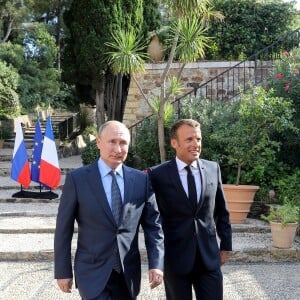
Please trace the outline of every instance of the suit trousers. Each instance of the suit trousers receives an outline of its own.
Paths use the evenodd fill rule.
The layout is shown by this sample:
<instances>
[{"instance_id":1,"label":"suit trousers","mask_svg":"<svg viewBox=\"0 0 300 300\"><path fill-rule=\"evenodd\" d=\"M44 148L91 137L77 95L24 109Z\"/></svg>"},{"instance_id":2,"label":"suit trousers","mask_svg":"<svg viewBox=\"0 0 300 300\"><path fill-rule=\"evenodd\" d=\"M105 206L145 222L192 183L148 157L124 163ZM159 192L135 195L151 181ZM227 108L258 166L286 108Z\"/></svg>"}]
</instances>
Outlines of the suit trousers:
<instances>
[{"instance_id":1,"label":"suit trousers","mask_svg":"<svg viewBox=\"0 0 300 300\"><path fill-rule=\"evenodd\" d=\"M175 274L172 272L168 272L168 268L166 266L164 280L166 295L166 300L193 300L192 291L193 286L195 294L197 300L223 300L223 278L221 268L211 271L206 270L203 265L199 250L197 248L195 261L193 269L187 274L182 275L180 274Z\"/></svg>"},{"instance_id":2,"label":"suit trousers","mask_svg":"<svg viewBox=\"0 0 300 300\"><path fill-rule=\"evenodd\" d=\"M100 295L95 298L89 300L134 300L137 298L133 298L130 294L125 281L124 274L123 272L119 273L117 271L113 270L112 271L112 272L105 288L101 293Z\"/></svg>"}]
</instances>

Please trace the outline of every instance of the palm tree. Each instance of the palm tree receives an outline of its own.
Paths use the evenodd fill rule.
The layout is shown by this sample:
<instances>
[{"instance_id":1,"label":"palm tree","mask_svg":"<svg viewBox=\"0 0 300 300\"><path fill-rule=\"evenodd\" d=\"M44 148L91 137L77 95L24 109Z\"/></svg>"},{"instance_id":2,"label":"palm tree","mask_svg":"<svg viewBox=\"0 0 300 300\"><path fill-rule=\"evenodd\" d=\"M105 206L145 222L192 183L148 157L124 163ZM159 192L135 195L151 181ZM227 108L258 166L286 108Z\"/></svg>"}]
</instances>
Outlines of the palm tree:
<instances>
[{"instance_id":1,"label":"palm tree","mask_svg":"<svg viewBox=\"0 0 300 300\"><path fill-rule=\"evenodd\" d=\"M167 0L165 2L174 16L174 22L170 29L170 35L169 44L171 45L167 63L160 80L160 92L158 104L155 98L151 100L144 94L140 85L137 81L134 75L140 72L144 71L144 64L147 57L142 51L145 46L138 37L138 33L131 31L126 32L121 30L112 34L113 38L112 42L107 44L112 50L108 53L109 57L108 62L114 72L124 74L130 74L149 105L157 116L158 133L160 157L161 162L166 160L164 127L165 123L165 113L172 97L177 95L182 91L182 86L179 82L180 77L186 63L194 62L198 59L204 57L205 50L208 45L210 38L205 35L211 17L222 19L222 14L211 10L211 0L197 0L175 1ZM179 62L181 66L176 78L169 78L169 71L172 63L175 59Z\"/></svg>"}]
</instances>

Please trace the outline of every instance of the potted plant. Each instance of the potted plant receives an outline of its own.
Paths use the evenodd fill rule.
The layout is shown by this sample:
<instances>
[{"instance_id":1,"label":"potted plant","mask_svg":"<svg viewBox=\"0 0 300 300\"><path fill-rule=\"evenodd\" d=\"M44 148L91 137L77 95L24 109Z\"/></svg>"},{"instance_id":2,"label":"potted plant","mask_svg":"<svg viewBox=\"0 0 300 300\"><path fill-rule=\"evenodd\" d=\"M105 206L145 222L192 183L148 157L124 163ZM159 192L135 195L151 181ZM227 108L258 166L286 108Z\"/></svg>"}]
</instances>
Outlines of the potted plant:
<instances>
[{"instance_id":1,"label":"potted plant","mask_svg":"<svg viewBox=\"0 0 300 300\"><path fill-rule=\"evenodd\" d=\"M272 95L272 91L267 91L260 87L254 87L250 91L245 93L241 92L239 98L230 103L212 103L213 109L210 114L209 123L210 128L208 132L203 132L204 139L209 136L208 141L204 141L205 148L210 144L208 151L216 152L215 156L210 158L218 161L221 164L223 177L227 177L224 185L223 185L230 213L230 217L231 223L244 223L254 198L255 193L259 189L258 185L252 185L254 174L260 173L262 178L265 167L271 162L275 160L275 155L280 147L279 142L271 138L275 133L280 132L288 128L293 129L293 124L291 120L293 113L292 105L290 101Z\"/></svg>"},{"instance_id":2,"label":"potted plant","mask_svg":"<svg viewBox=\"0 0 300 300\"><path fill-rule=\"evenodd\" d=\"M261 215L262 219L269 222L271 227L271 231L273 246L277 248L291 248L296 234L297 227L299 223L300 209L299 207L291 203L287 203L277 206L271 206L268 215Z\"/></svg>"}]
</instances>

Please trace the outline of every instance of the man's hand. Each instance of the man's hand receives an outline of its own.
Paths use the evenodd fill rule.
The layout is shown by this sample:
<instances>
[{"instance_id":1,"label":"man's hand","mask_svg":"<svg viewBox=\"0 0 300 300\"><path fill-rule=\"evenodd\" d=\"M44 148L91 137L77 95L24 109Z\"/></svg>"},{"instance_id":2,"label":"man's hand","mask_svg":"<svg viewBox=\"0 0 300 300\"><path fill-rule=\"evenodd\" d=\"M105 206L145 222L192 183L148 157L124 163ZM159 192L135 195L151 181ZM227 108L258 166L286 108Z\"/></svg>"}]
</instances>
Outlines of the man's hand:
<instances>
[{"instance_id":1,"label":"man's hand","mask_svg":"<svg viewBox=\"0 0 300 300\"><path fill-rule=\"evenodd\" d=\"M71 293L72 283L73 285L73 280L72 278L68 278L66 279L57 279L57 283L59 287L63 292L67 293Z\"/></svg>"},{"instance_id":2,"label":"man's hand","mask_svg":"<svg viewBox=\"0 0 300 300\"><path fill-rule=\"evenodd\" d=\"M150 269L149 272L149 278L150 288L152 289L156 287L162 283L163 279L163 272L161 270L157 269Z\"/></svg>"},{"instance_id":3,"label":"man's hand","mask_svg":"<svg viewBox=\"0 0 300 300\"><path fill-rule=\"evenodd\" d=\"M230 251L226 251L222 250L224 251L220 251L220 257L221 265L226 264L224 263L228 260Z\"/></svg>"}]
</instances>

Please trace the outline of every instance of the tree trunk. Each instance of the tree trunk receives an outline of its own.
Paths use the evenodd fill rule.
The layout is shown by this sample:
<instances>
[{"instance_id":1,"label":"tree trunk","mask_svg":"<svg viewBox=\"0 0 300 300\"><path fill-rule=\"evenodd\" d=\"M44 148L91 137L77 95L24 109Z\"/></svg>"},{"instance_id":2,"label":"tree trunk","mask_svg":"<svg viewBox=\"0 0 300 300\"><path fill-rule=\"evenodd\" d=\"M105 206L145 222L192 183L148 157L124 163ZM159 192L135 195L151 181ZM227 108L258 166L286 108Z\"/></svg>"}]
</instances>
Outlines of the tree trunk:
<instances>
[{"instance_id":1,"label":"tree trunk","mask_svg":"<svg viewBox=\"0 0 300 300\"><path fill-rule=\"evenodd\" d=\"M104 88L99 89L96 89L95 92L96 111L96 115L97 129L105 122L105 114L104 95ZM104 87L104 79L101 84Z\"/></svg>"},{"instance_id":2,"label":"tree trunk","mask_svg":"<svg viewBox=\"0 0 300 300\"><path fill-rule=\"evenodd\" d=\"M165 140L164 127L165 105L165 104L168 100L166 93L166 88L165 84L168 73L169 73L170 67L174 57L179 35L179 29L178 29L175 36L170 53L169 58L163 73L161 77L161 83L160 102L158 114L158 123L157 121L158 129L158 138L160 155L161 163L165 161L166 161Z\"/></svg>"},{"instance_id":3,"label":"tree trunk","mask_svg":"<svg viewBox=\"0 0 300 300\"><path fill-rule=\"evenodd\" d=\"M61 35L62 37L61 30L61 17L62 19L61 12L61 2L59 1L56 10L57 8L57 17L56 32L56 36L57 54L57 60L56 65L57 63L57 69L60 70L61 68Z\"/></svg>"},{"instance_id":4,"label":"tree trunk","mask_svg":"<svg viewBox=\"0 0 300 300\"><path fill-rule=\"evenodd\" d=\"M160 100L158 114L158 119L157 123L158 127L158 138L160 157L161 163L165 162L166 160L165 141L164 127L164 123L165 109L164 111L165 103L165 81L162 82Z\"/></svg>"},{"instance_id":5,"label":"tree trunk","mask_svg":"<svg viewBox=\"0 0 300 300\"><path fill-rule=\"evenodd\" d=\"M110 71L106 75L105 99L105 103L107 110L107 116L109 120L117 120L121 122L123 121L123 117L126 103L129 89L130 82L130 78L131 77L119 74L114 76Z\"/></svg>"}]
</instances>

